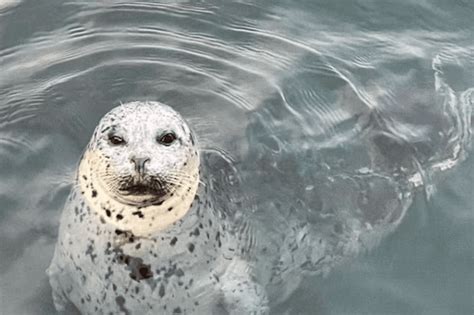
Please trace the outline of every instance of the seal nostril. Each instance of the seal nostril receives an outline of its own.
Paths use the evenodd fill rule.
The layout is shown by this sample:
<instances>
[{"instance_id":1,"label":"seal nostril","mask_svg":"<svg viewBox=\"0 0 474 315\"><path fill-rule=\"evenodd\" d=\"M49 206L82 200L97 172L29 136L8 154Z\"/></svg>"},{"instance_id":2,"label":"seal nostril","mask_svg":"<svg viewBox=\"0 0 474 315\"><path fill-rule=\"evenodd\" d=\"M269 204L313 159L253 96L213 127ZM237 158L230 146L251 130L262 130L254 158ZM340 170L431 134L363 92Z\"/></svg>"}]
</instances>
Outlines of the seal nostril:
<instances>
[{"instance_id":1,"label":"seal nostril","mask_svg":"<svg viewBox=\"0 0 474 315\"><path fill-rule=\"evenodd\" d=\"M148 158L138 158L134 157L130 159L135 165L135 169L139 174L143 174L145 169L145 164L151 160Z\"/></svg>"}]
</instances>

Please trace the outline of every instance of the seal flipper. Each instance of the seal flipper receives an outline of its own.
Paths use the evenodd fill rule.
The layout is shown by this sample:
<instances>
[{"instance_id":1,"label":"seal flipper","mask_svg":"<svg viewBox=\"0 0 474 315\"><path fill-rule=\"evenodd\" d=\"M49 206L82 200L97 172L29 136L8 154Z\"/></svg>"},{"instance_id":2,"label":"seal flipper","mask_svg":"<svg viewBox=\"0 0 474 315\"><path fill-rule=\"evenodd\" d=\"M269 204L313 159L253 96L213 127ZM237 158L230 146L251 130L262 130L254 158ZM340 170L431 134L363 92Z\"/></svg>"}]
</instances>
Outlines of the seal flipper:
<instances>
[{"instance_id":1,"label":"seal flipper","mask_svg":"<svg viewBox=\"0 0 474 315\"><path fill-rule=\"evenodd\" d=\"M47 268L46 273L48 276L50 285L52 289L52 294L54 306L59 314L80 314L79 310L76 307L67 297L66 292L64 292L64 288L62 287L61 282L65 283L64 282L64 276L67 275L65 268L58 263L57 254L57 248L56 250L51 263L49 267ZM59 280L63 277L62 281Z\"/></svg>"},{"instance_id":2,"label":"seal flipper","mask_svg":"<svg viewBox=\"0 0 474 315\"><path fill-rule=\"evenodd\" d=\"M218 306L217 313L220 314L224 313L231 314L252 314L256 315L265 314L269 314L268 299L264 288L258 283L253 280L251 275L248 272L250 268L245 261L239 260L234 260L222 277L221 282L221 289L223 296L222 302Z\"/></svg>"},{"instance_id":3,"label":"seal flipper","mask_svg":"<svg viewBox=\"0 0 474 315\"><path fill-rule=\"evenodd\" d=\"M47 276L48 275L50 284L52 289L52 295L55 308L58 312L64 312L68 304L70 303L66 297L61 287L58 277L61 272L61 268L56 264L54 259L51 264L46 271Z\"/></svg>"}]
</instances>

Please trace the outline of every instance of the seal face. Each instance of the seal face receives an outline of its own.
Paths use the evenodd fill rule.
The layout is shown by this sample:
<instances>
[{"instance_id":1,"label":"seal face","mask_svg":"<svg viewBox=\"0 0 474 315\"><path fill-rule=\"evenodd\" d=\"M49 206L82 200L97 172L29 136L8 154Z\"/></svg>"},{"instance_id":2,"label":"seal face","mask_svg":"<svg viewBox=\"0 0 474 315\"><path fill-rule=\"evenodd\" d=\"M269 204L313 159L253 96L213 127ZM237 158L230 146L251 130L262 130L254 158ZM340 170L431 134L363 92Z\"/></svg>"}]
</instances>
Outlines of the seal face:
<instances>
[{"instance_id":1,"label":"seal face","mask_svg":"<svg viewBox=\"0 0 474 315\"><path fill-rule=\"evenodd\" d=\"M78 178L84 196L105 221L123 230L133 231L137 235L146 235L156 230L167 226L184 216L190 207L199 183L199 155L196 142L190 128L179 114L168 106L160 104L157 111L157 103L142 103L136 102L117 107L107 114L98 125L80 164ZM161 219L151 221L152 217Z\"/></svg>"}]
</instances>

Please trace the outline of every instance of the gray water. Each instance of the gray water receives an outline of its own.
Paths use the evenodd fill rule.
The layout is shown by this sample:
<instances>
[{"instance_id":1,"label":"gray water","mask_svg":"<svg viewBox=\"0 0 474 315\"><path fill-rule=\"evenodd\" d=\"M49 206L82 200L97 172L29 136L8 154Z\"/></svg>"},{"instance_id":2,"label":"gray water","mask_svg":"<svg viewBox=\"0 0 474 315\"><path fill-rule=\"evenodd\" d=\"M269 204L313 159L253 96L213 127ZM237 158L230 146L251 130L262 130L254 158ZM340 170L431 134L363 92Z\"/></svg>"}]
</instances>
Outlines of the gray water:
<instances>
[{"instance_id":1,"label":"gray water","mask_svg":"<svg viewBox=\"0 0 474 315\"><path fill-rule=\"evenodd\" d=\"M22 0L0 0L0 314L53 314L49 285L44 272L52 257L61 209L69 191L77 161L101 116L113 107L131 100L157 100L171 105L187 118L205 147L227 152L240 170L258 205L265 205L269 198L267 187L251 177L270 178L283 199L290 197L307 202L298 187L304 181L303 192L319 189L330 179L378 176L405 191L401 202L409 208L401 224L374 248L338 266L324 277L309 277L288 300L284 301L273 313L308 314L474 314L474 215L472 189L474 174L474 159L469 155L472 109L474 102L474 4L469 1L233 1L170 1L154 2ZM324 197L338 199L343 192L334 191Z\"/></svg>"}]
</instances>

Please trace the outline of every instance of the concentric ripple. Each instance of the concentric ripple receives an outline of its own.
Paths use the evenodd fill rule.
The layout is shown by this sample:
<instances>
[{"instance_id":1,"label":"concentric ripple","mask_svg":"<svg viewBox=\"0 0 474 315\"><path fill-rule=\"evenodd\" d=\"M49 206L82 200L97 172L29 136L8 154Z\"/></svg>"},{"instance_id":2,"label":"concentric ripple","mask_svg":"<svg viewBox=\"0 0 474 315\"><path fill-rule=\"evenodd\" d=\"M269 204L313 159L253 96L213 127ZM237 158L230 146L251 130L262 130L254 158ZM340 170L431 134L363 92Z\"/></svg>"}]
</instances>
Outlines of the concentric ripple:
<instances>
[{"instance_id":1,"label":"concentric ripple","mask_svg":"<svg viewBox=\"0 0 474 315\"><path fill-rule=\"evenodd\" d=\"M1 307L8 314L52 313L44 271L51 256L59 212L69 186L77 159L101 116L118 104L134 100L157 100L171 105L183 114L197 132L204 149L214 152L235 164L242 195L232 195L228 201L248 209L249 218L239 218L241 226L234 229L242 238L242 246L249 258L264 249L282 256L278 266L297 261L299 269L274 270L274 283L293 272L325 273L333 263L372 246L399 224L420 187L431 197L437 177L467 158L472 140L472 108L474 104L473 6L466 1L381 4L373 1L262 1L118 1L0 0L0 209L0 256L5 257L0 264ZM281 284L282 297L292 291ZM223 178L229 188L236 178ZM292 237L284 237L278 232L286 229ZM303 254L294 254L301 247L307 249Z\"/></svg>"}]
</instances>

